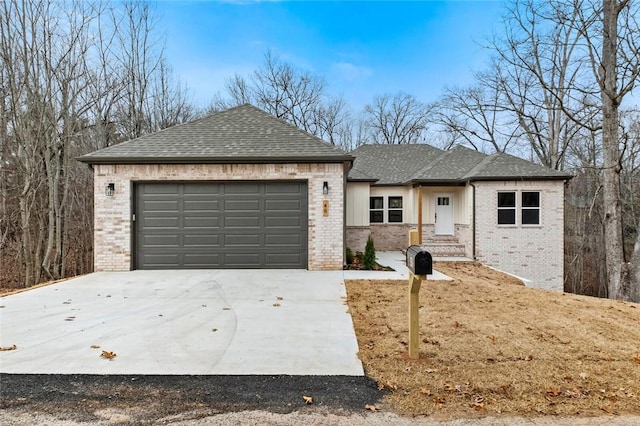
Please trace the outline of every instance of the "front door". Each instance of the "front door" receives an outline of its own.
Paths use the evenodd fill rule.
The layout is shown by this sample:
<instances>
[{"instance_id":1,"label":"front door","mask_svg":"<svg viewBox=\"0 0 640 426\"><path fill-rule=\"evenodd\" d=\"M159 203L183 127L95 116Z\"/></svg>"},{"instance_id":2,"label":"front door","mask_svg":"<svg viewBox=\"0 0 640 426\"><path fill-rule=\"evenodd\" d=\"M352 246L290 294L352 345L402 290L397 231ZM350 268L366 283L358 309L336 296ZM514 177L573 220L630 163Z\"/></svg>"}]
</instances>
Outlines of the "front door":
<instances>
[{"instance_id":1,"label":"front door","mask_svg":"<svg viewBox=\"0 0 640 426\"><path fill-rule=\"evenodd\" d=\"M454 235L453 205L453 198L452 194L436 194L435 205L435 235Z\"/></svg>"}]
</instances>

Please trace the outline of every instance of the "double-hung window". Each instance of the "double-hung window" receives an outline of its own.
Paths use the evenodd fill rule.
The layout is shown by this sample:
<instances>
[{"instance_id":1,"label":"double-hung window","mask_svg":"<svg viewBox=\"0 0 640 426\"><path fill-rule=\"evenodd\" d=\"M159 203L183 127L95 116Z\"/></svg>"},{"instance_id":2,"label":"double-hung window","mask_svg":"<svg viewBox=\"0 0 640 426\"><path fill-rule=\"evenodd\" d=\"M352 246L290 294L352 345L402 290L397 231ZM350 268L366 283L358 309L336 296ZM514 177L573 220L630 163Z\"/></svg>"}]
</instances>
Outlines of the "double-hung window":
<instances>
[{"instance_id":1,"label":"double-hung window","mask_svg":"<svg viewBox=\"0 0 640 426\"><path fill-rule=\"evenodd\" d=\"M540 191L524 191L520 192L512 191L498 191L497 212L497 219L498 225L541 225L540 216Z\"/></svg>"},{"instance_id":2,"label":"double-hung window","mask_svg":"<svg viewBox=\"0 0 640 426\"><path fill-rule=\"evenodd\" d=\"M389 196L388 199L388 223L402 223L403 219L403 200L402 196Z\"/></svg>"},{"instance_id":3,"label":"double-hung window","mask_svg":"<svg viewBox=\"0 0 640 426\"><path fill-rule=\"evenodd\" d=\"M376 196L377 197L370 197L370 223L384 223L384 198Z\"/></svg>"},{"instance_id":4,"label":"double-hung window","mask_svg":"<svg viewBox=\"0 0 640 426\"><path fill-rule=\"evenodd\" d=\"M540 225L540 192L535 192L532 191L528 192L521 192L521 225Z\"/></svg>"},{"instance_id":5,"label":"double-hung window","mask_svg":"<svg viewBox=\"0 0 640 426\"><path fill-rule=\"evenodd\" d=\"M498 225L516 225L516 192L510 191L512 192L498 192Z\"/></svg>"}]
</instances>

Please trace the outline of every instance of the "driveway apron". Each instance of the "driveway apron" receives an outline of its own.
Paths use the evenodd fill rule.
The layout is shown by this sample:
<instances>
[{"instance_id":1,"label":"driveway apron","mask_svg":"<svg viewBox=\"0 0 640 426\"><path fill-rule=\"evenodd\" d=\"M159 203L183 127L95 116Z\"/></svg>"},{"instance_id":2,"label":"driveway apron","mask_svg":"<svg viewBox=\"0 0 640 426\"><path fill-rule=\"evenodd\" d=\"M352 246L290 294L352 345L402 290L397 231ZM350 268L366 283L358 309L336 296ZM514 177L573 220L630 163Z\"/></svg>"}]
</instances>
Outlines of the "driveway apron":
<instances>
[{"instance_id":1,"label":"driveway apron","mask_svg":"<svg viewBox=\"0 0 640 426\"><path fill-rule=\"evenodd\" d=\"M363 376L363 367L357 356L358 347L347 303L342 271L315 272L302 270L171 270L160 271L99 272L0 298L0 346L9 347L15 344L17 349L0 352L0 372L19 374L123 374L198 375L336 375ZM102 357L103 351L116 354L113 358Z\"/></svg>"}]
</instances>

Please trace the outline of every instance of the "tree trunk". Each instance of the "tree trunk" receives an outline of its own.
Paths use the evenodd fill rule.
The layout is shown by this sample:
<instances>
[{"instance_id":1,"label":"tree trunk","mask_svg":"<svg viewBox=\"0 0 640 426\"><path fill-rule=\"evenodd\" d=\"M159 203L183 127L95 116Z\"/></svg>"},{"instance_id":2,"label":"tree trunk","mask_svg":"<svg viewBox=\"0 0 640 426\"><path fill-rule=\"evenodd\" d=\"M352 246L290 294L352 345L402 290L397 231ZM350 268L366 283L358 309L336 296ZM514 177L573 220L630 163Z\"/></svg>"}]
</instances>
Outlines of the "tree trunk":
<instances>
[{"instance_id":1,"label":"tree trunk","mask_svg":"<svg viewBox=\"0 0 640 426\"><path fill-rule=\"evenodd\" d=\"M621 203L620 178L621 166L618 134L619 118L619 105L620 101L617 85L617 47L619 6L617 1L603 0L603 27L601 72L601 93L603 120L603 156L604 166L603 175L604 217L605 252L609 298L620 299L629 299L631 288L629 265L625 262Z\"/></svg>"}]
</instances>

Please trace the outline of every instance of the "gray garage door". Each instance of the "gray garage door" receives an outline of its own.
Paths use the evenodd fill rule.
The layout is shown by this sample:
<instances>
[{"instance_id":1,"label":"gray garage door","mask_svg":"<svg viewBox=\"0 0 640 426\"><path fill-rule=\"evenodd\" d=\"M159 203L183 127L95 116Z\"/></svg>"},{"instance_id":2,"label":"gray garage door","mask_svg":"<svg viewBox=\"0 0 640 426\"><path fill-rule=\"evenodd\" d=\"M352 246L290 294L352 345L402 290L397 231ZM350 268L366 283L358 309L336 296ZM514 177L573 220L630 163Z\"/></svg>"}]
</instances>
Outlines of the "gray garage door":
<instances>
[{"instance_id":1,"label":"gray garage door","mask_svg":"<svg viewBox=\"0 0 640 426\"><path fill-rule=\"evenodd\" d=\"M251 268L307 268L307 184L299 182L206 182L202 183L141 183L136 185L135 256L136 269Z\"/></svg>"}]
</instances>

